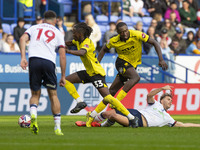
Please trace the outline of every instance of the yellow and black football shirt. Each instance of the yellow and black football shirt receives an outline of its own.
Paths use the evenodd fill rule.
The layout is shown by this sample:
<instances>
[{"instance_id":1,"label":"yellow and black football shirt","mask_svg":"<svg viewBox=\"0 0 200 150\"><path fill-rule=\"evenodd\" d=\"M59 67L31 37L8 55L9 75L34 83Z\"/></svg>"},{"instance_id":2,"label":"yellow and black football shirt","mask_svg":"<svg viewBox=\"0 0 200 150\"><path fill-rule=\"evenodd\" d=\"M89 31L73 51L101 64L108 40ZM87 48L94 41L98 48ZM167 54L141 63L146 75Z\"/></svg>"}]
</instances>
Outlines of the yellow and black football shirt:
<instances>
[{"instance_id":1,"label":"yellow and black football shirt","mask_svg":"<svg viewBox=\"0 0 200 150\"><path fill-rule=\"evenodd\" d=\"M104 76L106 75L105 71L101 65L100 64L96 57L96 54L94 45L92 41L88 38L87 38L81 43L78 41L73 40L72 43L77 46L77 49L80 50L81 48L86 50L87 52L84 56L80 56L81 59L85 67L86 71L89 75L89 76L93 76L97 74L101 74L99 75Z\"/></svg>"},{"instance_id":2,"label":"yellow and black football shirt","mask_svg":"<svg viewBox=\"0 0 200 150\"><path fill-rule=\"evenodd\" d=\"M114 47L117 53L119 58L124 60L128 62L134 67L136 68L137 66L138 65L142 63L141 59L142 55L142 42L147 42L149 38L150 37L146 34L140 31L134 30L129 30L130 34L130 38L129 39L125 41L121 41L120 39L120 35L118 33L118 35L113 37L108 41L106 45L108 49Z\"/></svg>"}]
</instances>

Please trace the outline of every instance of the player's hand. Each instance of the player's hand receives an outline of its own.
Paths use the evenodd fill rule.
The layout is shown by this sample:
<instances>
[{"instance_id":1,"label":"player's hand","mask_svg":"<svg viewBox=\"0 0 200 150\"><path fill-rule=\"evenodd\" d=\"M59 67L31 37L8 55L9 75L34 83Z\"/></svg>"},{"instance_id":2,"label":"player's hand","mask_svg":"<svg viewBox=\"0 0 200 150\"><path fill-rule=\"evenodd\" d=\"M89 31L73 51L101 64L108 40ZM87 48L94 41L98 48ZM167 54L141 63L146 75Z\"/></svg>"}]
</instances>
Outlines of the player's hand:
<instances>
[{"instance_id":1,"label":"player's hand","mask_svg":"<svg viewBox=\"0 0 200 150\"><path fill-rule=\"evenodd\" d=\"M167 70L168 68L168 66L164 60L159 61L159 64L157 64L161 67L162 67L163 70Z\"/></svg>"},{"instance_id":2,"label":"player's hand","mask_svg":"<svg viewBox=\"0 0 200 150\"><path fill-rule=\"evenodd\" d=\"M164 90L168 90L172 91L172 87L173 88L175 87L167 85L161 88Z\"/></svg>"},{"instance_id":3,"label":"player's hand","mask_svg":"<svg viewBox=\"0 0 200 150\"><path fill-rule=\"evenodd\" d=\"M21 61L20 65L23 70L26 70L26 68L28 65L28 63L26 59L21 59Z\"/></svg>"},{"instance_id":4,"label":"player's hand","mask_svg":"<svg viewBox=\"0 0 200 150\"><path fill-rule=\"evenodd\" d=\"M65 77L62 77L60 80L59 85L62 87L64 87L66 83Z\"/></svg>"}]
</instances>

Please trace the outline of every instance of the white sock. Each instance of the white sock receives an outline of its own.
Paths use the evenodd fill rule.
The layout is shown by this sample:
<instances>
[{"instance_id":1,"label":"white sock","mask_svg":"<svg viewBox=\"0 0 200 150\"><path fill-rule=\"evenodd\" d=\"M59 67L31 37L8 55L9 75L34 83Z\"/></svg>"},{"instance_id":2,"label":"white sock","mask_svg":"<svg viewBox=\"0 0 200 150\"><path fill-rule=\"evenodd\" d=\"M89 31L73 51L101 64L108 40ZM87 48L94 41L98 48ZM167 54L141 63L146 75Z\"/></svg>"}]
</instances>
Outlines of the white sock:
<instances>
[{"instance_id":1,"label":"white sock","mask_svg":"<svg viewBox=\"0 0 200 150\"><path fill-rule=\"evenodd\" d=\"M102 116L102 112L101 114L99 114L95 117L94 122L101 122L105 120L106 119Z\"/></svg>"},{"instance_id":2,"label":"white sock","mask_svg":"<svg viewBox=\"0 0 200 150\"><path fill-rule=\"evenodd\" d=\"M35 104L31 104L30 107L30 115L34 115L37 119L37 105Z\"/></svg>"},{"instance_id":3,"label":"white sock","mask_svg":"<svg viewBox=\"0 0 200 150\"><path fill-rule=\"evenodd\" d=\"M60 123L61 125L61 114L60 113L58 114L54 114L54 121L55 125L54 130L60 129L61 131Z\"/></svg>"},{"instance_id":4,"label":"white sock","mask_svg":"<svg viewBox=\"0 0 200 150\"><path fill-rule=\"evenodd\" d=\"M135 118L130 112L127 116L129 120L131 120Z\"/></svg>"},{"instance_id":5,"label":"white sock","mask_svg":"<svg viewBox=\"0 0 200 150\"><path fill-rule=\"evenodd\" d=\"M84 101L80 98L82 97L79 97L76 99L77 103L82 102Z\"/></svg>"},{"instance_id":6,"label":"white sock","mask_svg":"<svg viewBox=\"0 0 200 150\"><path fill-rule=\"evenodd\" d=\"M90 114L91 117L95 118L98 114L95 110L91 112L93 113Z\"/></svg>"},{"instance_id":7,"label":"white sock","mask_svg":"<svg viewBox=\"0 0 200 150\"><path fill-rule=\"evenodd\" d=\"M112 121L108 119L109 120L104 121L106 122L101 123L101 127L109 127L113 125L114 125L115 122Z\"/></svg>"}]
</instances>

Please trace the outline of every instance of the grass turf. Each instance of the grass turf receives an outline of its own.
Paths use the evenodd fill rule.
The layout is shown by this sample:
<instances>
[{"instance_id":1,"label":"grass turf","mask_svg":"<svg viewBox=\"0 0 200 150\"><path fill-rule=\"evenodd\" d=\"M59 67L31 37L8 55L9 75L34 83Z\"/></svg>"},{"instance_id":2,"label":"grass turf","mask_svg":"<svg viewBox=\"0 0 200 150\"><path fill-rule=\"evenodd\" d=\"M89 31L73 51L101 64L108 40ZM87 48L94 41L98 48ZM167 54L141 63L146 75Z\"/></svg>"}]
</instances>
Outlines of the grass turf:
<instances>
[{"instance_id":1,"label":"grass turf","mask_svg":"<svg viewBox=\"0 0 200 150\"><path fill-rule=\"evenodd\" d=\"M139 128L135 129L131 128L127 128L117 125L117 124L112 127L104 128L94 128L78 127L74 125L75 121L80 120L85 120L85 116L62 116L62 130L65 135L63 136L58 136L54 135L54 125L52 116L38 116L38 123L40 130L38 135L33 135L28 128L20 128L17 122L19 116L0 116L0 150L23 150L27 149L32 150L71 150L69 149L78 150L121 150L134 150L132 149L139 150L166 150L164 149L173 150L195 150L200 149L199 142L200 144L200 128L174 128L166 127L158 128L160 127L148 128ZM193 115L191 116L173 116L174 119L180 121L185 122L200 123L200 115Z\"/></svg>"}]
</instances>

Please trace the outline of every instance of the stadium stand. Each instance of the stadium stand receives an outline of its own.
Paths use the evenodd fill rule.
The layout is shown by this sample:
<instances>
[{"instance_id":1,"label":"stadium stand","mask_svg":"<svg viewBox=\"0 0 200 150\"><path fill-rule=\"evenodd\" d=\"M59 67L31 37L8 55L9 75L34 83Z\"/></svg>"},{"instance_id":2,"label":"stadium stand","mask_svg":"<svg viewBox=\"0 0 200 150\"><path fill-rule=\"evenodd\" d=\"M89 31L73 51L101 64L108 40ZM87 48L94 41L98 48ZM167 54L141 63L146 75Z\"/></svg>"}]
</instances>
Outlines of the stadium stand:
<instances>
[{"instance_id":1,"label":"stadium stand","mask_svg":"<svg viewBox=\"0 0 200 150\"><path fill-rule=\"evenodd\" d=\"M11 34L11 30L10 25L6 23L2 23L2 25L3 31L9 34Z\"/></svg>"}]
</instances>

